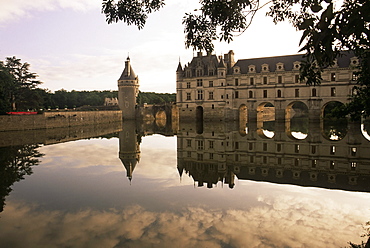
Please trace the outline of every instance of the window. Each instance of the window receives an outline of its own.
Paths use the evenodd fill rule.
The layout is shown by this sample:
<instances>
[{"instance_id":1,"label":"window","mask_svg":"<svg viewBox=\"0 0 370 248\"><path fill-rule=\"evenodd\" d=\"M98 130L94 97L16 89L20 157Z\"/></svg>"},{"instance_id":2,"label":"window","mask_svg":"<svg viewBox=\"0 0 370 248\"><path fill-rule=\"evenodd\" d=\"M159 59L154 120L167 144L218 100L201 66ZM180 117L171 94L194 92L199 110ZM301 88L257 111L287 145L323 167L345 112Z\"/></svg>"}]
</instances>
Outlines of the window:
<instances>
[{"instance_id":1,"label":"window","mask_svg":"<svg viewBox=\"0 0 370 248\"><path fill-rule=\"evenodd\" d=\"M226 95L226 99L229 99L229 95L227 93Z\"/></svg>"},{"instance_id":2,"label":"window","mask_svg":"<svg viewBox=\"0 0 370 248\"><path fill-rule=\"evenodd\" d=\"M330 148L330 154L333 155L334 155L336 151L336 148L333 144Z\"/></svg>"},{"instance_id":3,"label":"window","mask_svg":"<svg viewBox=\"0 0 370 248\"><path fill-rule=\"evenodd\" d=\"M336 81L336 73L331 73L331 81Z\"/></svg>"},{"instance_id":4,"label":"window","mask_svg":"<svg viewBox=\"0 0 370 248\"><path fill-rule=\"evenodd\" d=\"M239 149L239 142L235 142L235 149Z\"/></svg>"},{"instance_id":5,"label":"window","mask_svg":"<svg viewBox=\"0 0 370 248\"><path fill-rule=\"evenodd\" d=\"M282 76L278 76L278 83L281 84L282 84Z\"/></svg>"},{"instance_id":6,"label":"window","mask_svg":"<svg viewBox=\"0 0 370 248\"><path fill-rule=\"evenodd\" d=\"M235 98L239 98L239 92L237 91L235 91Z\"/></svg>"},{"instance_id":7,"label":"window","mask_svg":"<svg viewBox=\"0 0 370 248\"><path fill-rule=\"evenodd\" d=\"M213 87L213 81L209 81L209 87Z\"/></svg>"},{"instance_id":8,"label":"window","mask_svg":"<svg viewBox=\"0 0 370 248\"><path fill-rule=\"evenodd\" d=\"M191 88L191 83L189 82L187 82L187 88Z\"/></svg>"},{"instance_id":9,"label":"window","mask_svg":"<svg viewBox=\"0 0 370 248\"><path fill-rule=\"evenodd\" d=\"M335 169L335 162L334 161L330 161L330 168L331 170Z\"/></svg>"},{"instance_id":10,"label":"window","mask_svg":"<svg viewBox=\"0 0 370 248\"><path fill-rule=\"evenodd\" d=\"M277 97L280 98L282 97L281 90L278 90L277 93Z\"/></svg>"},{"instance_id":11,"label":"window","mask_svg":"<svg viewBox=\"0 0 370 248\"><path fill-rule=\"evenodd\" d=\"M224 95L221 95L221 99L224 99Z\"/></svg>"},{"instance_id":12,"label":"window","mask_svg":"<svg viewBox=\"0 0 370 248\"><path fill-rule=\"evenodd\" d=\"M214 71L213 70L209 70L209 76L213 76L214 75Z\"/></svg>"},{"instance_id":13,"label":"window","mask_svg":"<svg viewBox=\"0 0 370 248\"><path fill-rule=\"evenodd\" d=\"M191 139L187 139L187 147L191 147L192 143L192 140Z\"/></svg>"},{"instance_id":14,"label":"window","mask_svg":"<svg viewBox=\"0 0 370 248\"><path fill-rule=\"evenodd\" d=\"M203 161L203 154L199 154L198 152L197 157L198 162L199 161Z\"/></svg>"},{"instance_id":15,"label":"window","mask_svg":"<svg viewBox=\"0 0 370 248\"><path fill-rule=\"evenodd\" d=\"M209 159L212 160L214 159L214 154L213 153L209 153Z\"/></svg>"},{"instance_id":16,"label":"window","mask_svg":"<svg viewBox=\"0 0 370 248\"><path fill-rule=\"evenodd\" d=\"M212 103L211 108L214 109L214 104L213 105Z\"/></svg>"},{"instance_id":17,"label":"window","mask_svg":"<svg viewBox=\"0 0 370 248\"><path fill-rule=\"evenodd\" d=\"M212 149L214 148L214 141L209 141L209 148Z\"/></svg>"},{"instance_id":18,"label":"window","mask_svg":"<svg viewBox=\"0 0 370 248\"><path fill-rule=\"evenodd\" d=\"M263 143L263 151L267 151L267 143Z\"/></svg>"},{"instance_id":19,"label":"window","mask_svg":"<svg viewBox=\"0 0 370 248\"><path fill-rule=\"evenodd\" d=\"M213 100L213 92L209 92L209 100Z\"/></svg>"},{"instance_id":20,"label":"window","mask_svg":"<svg viewBox=\"0 0 370 248\"><path fill-rule=\"evenodd\" d=\"M298 166L299 164L299 159L297 158L295 158L294 163L295 166Z\"/></svg>"},{"instance_id":21,"label":"window","mask_svg":"<svg viewBox=\"0 0 370 248\"><path fill-rule=\"evenodd\" d=\"M311 166L312 168L316 168L317 164L317 160L315 159L311 161Z\"/></svg>"},{"instance_id":22,"label":"window","mask_svg":"<svg viewBox=\"0 0 370 248\"><path fill-rule=\"evenodd\" d=\"M238 86L239 84L239 80L237 79L235 79L235 85Z\"/></svg>"},{"instance_id":23,"label":"window","mask_svg":"<svg viewBox=\"0 0 370 248\"><path fill-rule=\"evenodd\" d=\"M249 143L249 150L253 150L253 143Z\"/></svg>"},{"instance_id":24,"label":"window","mask_svg":"<svg viewBox=\"0 0 370 248\"><path fill-rule=\"evenodd\" d=\"M299 89L295 89L295 97L299 97Z\"/></svg>"},{"instance_id":25,"label":"window","mask_svg":"<svg viewBox=\"0 0 370 248\"><path fill-rule=\"evenodd\" d=\"M191 151L187 151L187 157L191 157Z\"/></svg>"},{"instance_id":26,"label":"window","mask_svg":"<svg viewBox=\"0 0 370 248\"><path fill-rule=\"evenodd\" d=\"M317 95L317 93L316 88L313 88L312 91L312 97L316 97Z\"/></svg>"},{"instance_id":27,"label":"window","mask_svg":"<svg viewBox=\"0 0 370 248\"><path fill-rule=\"evenodd\" d=\"M204 141L202 140L198 140L197 143L197 149L199 150L203 150L204 148Z\"/></svg>"},{"instance_id":28,"label":"window","mask_svg":"<svg viewBox=\"0 0 370 248\"><path fill-rule=\"evenodd\" d=\"M267 156L263 156L263 163L266 164L267 162Z\"/></svg>"},{"instance_id":29,"label":"window","mask_svg":"<svg viewBox=\"0 0 370 248\"><path fill-rule=\"evenodd\" d=\"M198 77L203 75L203 70L199 70L201 69L197 70L196 71L197 78Z\"/></svg>"},{"instance_id":30,"label":"window","mask_svg":"<svg viewBox=\"0 0 370 248\"><path fill-rule=\"evenodd\" d=\"M356 156L357 150L357 148L356 147L352 147L351 150L351 156Z\"/></svg>"},{"instance_id":31,"label":"window","mask_svg":"<svg viewBox=\"0 0 370 248\"><path fill-rule=\"evenodd\" d=\"M295 153L299 153L300 147L299 143L298 145L297 143L295 146Z\"/></svg>"},{"instance_id":32,"label":"window","mask_svg":"<svg viewBox=\"0 0 370 248\"><path fill-rule=\"evenodd\" d=\"M311 147L311 153L314 154L316 153L316 147L317 146L313 145Z\"/></svg>"},{"instance_id":33,"label":"window","mask_svg":"<svg viewBox=\"0 0 370 248\"><path fill-rule=\"evenodd\" d=\"M277 152L280 152L282 147L282 145L281 144L277 144L277 148L276 146Z\"/></svg>"},{"instance_id":34,"label":"window","mask_svg":"<svg viewBox=\"0 0 370 248\"><path fill-rule=\"evenodd\" d=\"M253 91L249 91L249 96L247 97L252 98L253 98Z\"/></svg>"},{"instance_id":35,"label":"window","mask_svg":"<svg viewBox=\"0 0 370 248\"><path fill-rule=\"evenodd\" d=\"M356 170L357 164L356 162L351 162L351 170Z\"/></svg>"},{"instance_id":36,"label":"window","mask_svg":"<svg viewBox=\"0 0 370 248\"><path fill-rule=\"evenodd\" d=\"M203 100L203 91L202 90L198 90L197 92L197 96L198 98L196 99L200 100Z\"/></svg>"},{"instance_id":37,"label":"window","mask_svg":"<svg viewBox=\"0 0 370 248\"><path fill-rule=\"evenodd\" d=\"M263 90L263 97L266 98L267 98L267 90Z\"/></svg>"},{"instance_id":38,"label":"window","mask_svg":"<svg viewBox=\"0 0 370 248\"><path fill-rule=\"evenodd\" d=\"M250 78L250 85L254 85L254 78Z\"/></svg>"},{"instance_id":39,"label":"window","mask_svg":"<svg viewBox=\"0 0 370 248\"><path fill-rule=\"evenodd\" d=\"M331 89L331 96L334 96L332 97L336 96L336 89L337 88L333 87Z\"/></svg>"},{"instance_id":40,"label":"window","mask_svg":"<svg viewBox=\"0 0 370 248\"><path fill-rule=\"evenodd\" d=\"M279 156L278 160L278 164L281 165L282 164L282 160Z\"/></svg>"},{"instance_id":41,"label":"window","mask_svg":"<svg viewBox=\"0 0 370 248\"><path fill-rule=\"evenodd\" d=\"M295 75L295 83L299 83L300 79L299 81L299 75Z\"/></svg>"},{"instance_id":42,"label":"window","mask_svg":"<svg viewBox=\"0 0 370 248\"><path fill-rule=\"evenodd\" d=\"M358 80L358 76L354 71L352 74L352 81L357 81Z\"/></svg>"},{"instance_id":43,"label":"window","mask_svg":"<svg viewBox=\"0 0 370 248\"><path fill-rule=\"evenodd\" d=\"M199 87L203 86L203 84L202 79L197 79L197 87Z\"/></svg>"},{"instance_id":44,"label":"window","mask_svg":"<svg viewBox=\"0 0 370 248\"><path fill-rule=\"evenodd\" d=\"M263 76L263 84L267 84L268 82L266 75L264 78Z\"/></svg>"},{"instance_id":45,"label":"window","mask_svg":"<svg viewBox=\"0 0 370 248\"><path fill-rule=\"evenodd\" d=\"M191 100L191 93L186 93L186 100Z\"/></svg>"}]
</instances>

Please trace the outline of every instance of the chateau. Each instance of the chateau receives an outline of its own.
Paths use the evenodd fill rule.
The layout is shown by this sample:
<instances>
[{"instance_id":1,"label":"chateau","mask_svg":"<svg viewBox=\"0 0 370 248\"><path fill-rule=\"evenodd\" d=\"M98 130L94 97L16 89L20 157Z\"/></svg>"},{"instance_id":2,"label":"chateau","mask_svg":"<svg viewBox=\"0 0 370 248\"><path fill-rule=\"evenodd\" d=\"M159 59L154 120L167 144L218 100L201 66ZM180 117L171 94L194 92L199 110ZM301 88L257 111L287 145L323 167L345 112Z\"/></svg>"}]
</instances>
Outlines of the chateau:
<instances>
[{"instance_id":1,"label":"chateau","mask_svg":"<svg viewBox=\"0 0 370 248\"><path fill-rule=\"evenodd\" d=\"M339 102L344 103L348 102L348 98L353 92L353 87L356 83L356 77L353 73L358 65L358 60L352 53L345 53L335 61L335 65L324 70L322 74L323 80L319 86L310 86L300 82L299 77L300 64L303 59L302 54L261 58L234 60L234 52L231 50L222 57L210 54L204 55L200 52L183 68L180 62L176 71L177 85L177 102L180 118L185 120L206 119L215 119L234 120L247 119L251 121L259 119L261 114L266 113L269 107L274 112L276 120L289 118L289 111L295 103L300 102L307 106L310 118L315 119L320 118L326 105L331 102Z\"/></svg>"}]
</instances>

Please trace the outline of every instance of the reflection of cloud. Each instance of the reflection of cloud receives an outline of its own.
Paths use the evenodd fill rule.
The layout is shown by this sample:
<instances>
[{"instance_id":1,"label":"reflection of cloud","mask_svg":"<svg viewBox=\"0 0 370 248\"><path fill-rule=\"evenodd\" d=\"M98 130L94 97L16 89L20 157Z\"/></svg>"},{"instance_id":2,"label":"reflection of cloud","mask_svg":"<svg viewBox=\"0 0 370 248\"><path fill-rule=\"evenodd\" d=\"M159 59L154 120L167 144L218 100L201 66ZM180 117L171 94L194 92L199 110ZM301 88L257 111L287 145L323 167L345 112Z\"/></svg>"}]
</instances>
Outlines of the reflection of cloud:
<instances>
[{"instance_id":1,"label":"reflection of cloud","mask_svg":"<svg viewBox=\"0 0 370 248\"><path fill-rule=\"evenodd\" d=\"M159 212L151 211L138 206L128 207L122 210L112 209L101 211L90 209L67 213L63 211L51 210L40 211L37 206L8 202L6 210L1 217L0 227L3 232L0 232L1 246L14 247L21 247L25 244L35 247L48 247L53 246L70 247L222 247L227 243L232 247L344 247L348 241L359 242L361 231L361 224L365 222L360 216L369 216L369 209L364 212L350 206L346 207L340 206L330 201L323 202L287 196L283 196L272 199L259 198L264 203L262 207L255 207L248 210L232 209L225 210L213 209L209 207L187 207L178 212L163 211Z\"/></svg>"}]
</instances>

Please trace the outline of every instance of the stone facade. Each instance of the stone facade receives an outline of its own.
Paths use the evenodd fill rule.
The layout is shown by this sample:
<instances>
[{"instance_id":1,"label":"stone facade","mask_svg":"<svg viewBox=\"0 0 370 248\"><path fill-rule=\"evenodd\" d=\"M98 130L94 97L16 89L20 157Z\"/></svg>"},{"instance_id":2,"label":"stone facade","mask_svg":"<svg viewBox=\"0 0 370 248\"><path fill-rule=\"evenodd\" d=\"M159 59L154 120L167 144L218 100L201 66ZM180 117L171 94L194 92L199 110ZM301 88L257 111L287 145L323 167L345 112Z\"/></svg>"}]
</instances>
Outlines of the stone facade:
<instances>
[{"instance_id":1,"label":"stone facade","mask_svg":"<svg viewBox=\"0 0 370 248\"><path fill-rule=\"evenodd\" d=\"M177 104L181 119L194 119L198 116L208 119L218 119L235 120L247 115L250 121L255 120L265 106L274 106L276 119L285 119L291 106L297 102L303 102L309 110L310 117L319 118L325 106L330 102L337 101L343 103L347 103L357 79L353 73L358 65L358 60L352 53L345 53L337 60L335 65L323 71L321 86L309 86L299 81L299 70L303 55L294 55L249 59L242 59L235 62L233 50L223 56L219 57L210 54L204 55L200 53L183 67L180 62L176 71L177 79Z\"/></svg>"},{"instance_id":2,"label":"stone facade","mask_svg":"<svg viewBox=\"0 0 370 248\"><path fill-rule=\"evenodd\" d=\"M8 115L0 116L0 131L26 130L41 129L55 128L75 126L97 124L103 123L122 122L122 111L60 111L58 112L46 112L42 114L34 115Z\"/></svg>"}]
</instances>

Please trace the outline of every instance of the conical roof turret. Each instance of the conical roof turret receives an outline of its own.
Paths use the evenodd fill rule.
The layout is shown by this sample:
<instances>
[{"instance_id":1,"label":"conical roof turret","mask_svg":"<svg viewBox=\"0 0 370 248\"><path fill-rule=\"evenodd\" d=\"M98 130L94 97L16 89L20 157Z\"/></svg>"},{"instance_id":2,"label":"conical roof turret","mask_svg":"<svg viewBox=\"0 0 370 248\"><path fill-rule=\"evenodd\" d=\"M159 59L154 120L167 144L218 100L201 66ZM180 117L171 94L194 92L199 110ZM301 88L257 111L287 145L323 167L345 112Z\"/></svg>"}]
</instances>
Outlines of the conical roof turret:
<instances>
[{"instance_id":1,"label":"conical roof turret","mask_svg":"<svg viewBox=\"0 0 370 248\"><path fill-rule=\"evenodd\" d=\"M130 63L130 59L128 56L125 62L125 67L119 79L119 81L122 80L135 80L137 78L136 75L133 70Z\"/></svg>"},{"instance_id":2,"label":"conical roof turret","mask_svg":"<svg viewBox=\"0 0 370 248\"><path fill-rule=\"evenodd\" d=\"M218 65L218 68L226 68L226 66L222 57L221 57L220 61Z\"/></svg>"}]
</instances>

